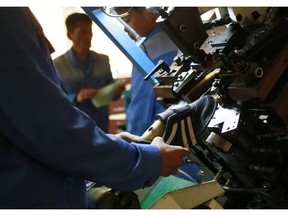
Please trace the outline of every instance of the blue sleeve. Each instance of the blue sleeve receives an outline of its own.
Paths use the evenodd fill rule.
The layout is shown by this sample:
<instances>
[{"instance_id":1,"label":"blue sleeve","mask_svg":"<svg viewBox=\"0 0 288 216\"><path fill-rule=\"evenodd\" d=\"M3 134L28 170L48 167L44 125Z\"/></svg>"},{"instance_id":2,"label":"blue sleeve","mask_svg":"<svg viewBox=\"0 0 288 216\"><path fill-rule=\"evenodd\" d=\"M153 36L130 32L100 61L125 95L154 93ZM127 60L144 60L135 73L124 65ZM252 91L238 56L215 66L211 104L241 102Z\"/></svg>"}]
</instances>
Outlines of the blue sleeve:
<instances>
[{"instance_id":1,"label":"blue sleeve","mask_svg":"<svg viewBox=\"0 0 288 216\"><path fill-rule=\"evenodd\" d=\"M132 87L131 92L131 101L126 111L127 123L127 131L133 134L141 136L153 123L157 114L162 112L165 110L162 106L158 101L153 89L153 85L148 81L144 81L144 77L136 67L133 67L132 73L131 84ZM175 51L165 53L159 56L153 60L153 63L157 64L159 60L164 60L168 65L172 64L173 60L177 53L176 49Z\"/></svg>"},{"instance_id":2,"label":"blue sleeve","mask_svg":"<svg viewBox=\"0 0 288 216\"><path fill-rule=\"evenodd\" d=\"M69 93L71 94L67 94L68 101L69 100L72 104L74 102L76 98L76 94L74 93Z\"/></svg>"},{"instance_id":3,"label":"blue sleeve","mask_svg":"<svg viewBox=\"0 0 288 216\"><path fill-rule=\"evenodd\" d=\"M153 184L160 175L162 163L159 150L156 146L133 143L129 144L113 135L107 135L100 130L89 117L71 105L66 96L57 83L55 68L40 47L38 39L25 9L15 8L11 9L0 9L0 127L1 132L12 142L15 147L33 159L35 163L40 163L56 170L73 176L100 183L119 190L133 190Z\"/></svg>"},{"instance_id":4,"label":"blue sleeve","mask_svg":"<svg viewBox=\"0 0 288 216\"><path fill-rule=\"evenodd\" d=\"M76 98L76 97L78 93L73 92L69 92L65 90L64 86L64 82L66 81L61 81L62 87L62 88L65 92L67 96L67 99L71 102L69 103L75 104Z\"/></svg>"}]
</instances>

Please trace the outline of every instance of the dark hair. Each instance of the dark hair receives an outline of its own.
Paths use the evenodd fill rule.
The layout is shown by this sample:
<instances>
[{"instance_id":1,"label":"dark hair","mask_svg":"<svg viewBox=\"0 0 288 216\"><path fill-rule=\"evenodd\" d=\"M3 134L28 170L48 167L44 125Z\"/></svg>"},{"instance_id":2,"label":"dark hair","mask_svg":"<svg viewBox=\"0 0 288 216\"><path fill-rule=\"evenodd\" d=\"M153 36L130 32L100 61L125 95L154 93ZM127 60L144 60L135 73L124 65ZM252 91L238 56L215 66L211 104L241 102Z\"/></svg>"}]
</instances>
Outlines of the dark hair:
<instances>
[{"instance_id":1,"label":"dark hair","mask_svg":"<svg viewBox=\"0 0 288 216\"><path fill-rule=\"evenodd\" d=\"M76 27L77 23L80 22L84 22L91 23L92 26L92 21L86 14L82 13L74 13L72 14L67 17L65 22L66 26L68 32L73 32Z\"/></svg>"}]
</instances>

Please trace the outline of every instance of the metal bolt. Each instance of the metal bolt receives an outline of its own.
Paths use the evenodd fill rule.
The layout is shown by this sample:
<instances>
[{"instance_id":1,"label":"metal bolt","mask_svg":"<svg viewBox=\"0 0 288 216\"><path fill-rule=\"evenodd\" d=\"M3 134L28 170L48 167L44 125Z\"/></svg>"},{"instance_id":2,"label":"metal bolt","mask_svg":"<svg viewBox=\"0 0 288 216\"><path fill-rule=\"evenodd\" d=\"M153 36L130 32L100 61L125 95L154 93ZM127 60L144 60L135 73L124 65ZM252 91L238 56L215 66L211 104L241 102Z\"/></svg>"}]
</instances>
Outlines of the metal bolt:
<instances>
[{"instance_id":1,"label":"metal bolt","mask_svg":"<svg viewBox=\"0 0 288 216\"><path fill-rule=\"evenodd\" d=\"M179 27L179 31L181 32L185 32L186 30L186 26L183 24L182 23Z\"/></svg>"}]
</instances>

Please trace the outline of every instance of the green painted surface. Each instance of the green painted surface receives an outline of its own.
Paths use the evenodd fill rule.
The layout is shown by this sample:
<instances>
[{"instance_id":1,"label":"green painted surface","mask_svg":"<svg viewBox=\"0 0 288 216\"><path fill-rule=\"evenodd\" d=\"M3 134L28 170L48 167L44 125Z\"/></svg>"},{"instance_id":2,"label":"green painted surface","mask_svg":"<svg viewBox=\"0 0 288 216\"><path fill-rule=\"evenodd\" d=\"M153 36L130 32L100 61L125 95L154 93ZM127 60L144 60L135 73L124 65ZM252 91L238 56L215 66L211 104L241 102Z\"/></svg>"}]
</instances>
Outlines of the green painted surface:
<instances>
[{"instance_id":1,"label":"green painted surface","mask_svg":"<svg viewBox=\"0 0 288 216\"><path fill-rule=\"evenodd\" d=\"M175 190L180 189L194 185L198 184L194 182L193 182L177 177L171 175L171 176L166 177L162 177L162 178L152 189L147 195L147 196L141 203L141 208L143 209L147 209L154 203L159 199L166 193L170 191L174 191Z\"/></svg>"}]
</instances>

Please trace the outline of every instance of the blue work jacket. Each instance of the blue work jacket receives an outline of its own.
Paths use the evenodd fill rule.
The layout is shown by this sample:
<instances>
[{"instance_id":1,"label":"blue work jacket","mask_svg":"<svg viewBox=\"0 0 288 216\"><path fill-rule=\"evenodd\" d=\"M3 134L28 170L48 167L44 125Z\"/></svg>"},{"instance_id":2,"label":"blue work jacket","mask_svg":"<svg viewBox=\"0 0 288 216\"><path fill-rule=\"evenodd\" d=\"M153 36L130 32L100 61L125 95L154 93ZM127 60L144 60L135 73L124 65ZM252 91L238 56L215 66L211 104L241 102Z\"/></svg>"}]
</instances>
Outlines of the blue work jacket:
<instances>
[{"instance_id":1,"label":"blue work jacket","mask_svg":"<svg viewBox=\"0 0 288 216\"><path fill-rule=\"evenodd\" d=\"M85 100L79 103L76 100L77 95L81 88L94 88L99 89L114 82L114 80L110 68L109 59L107 55L97 53L91 50L90 49L89 54L87 66L85 66L78 60L76 58L72 48L70 50L58 57L54 59L54 62L61 81L62 86L68 97L71 103L90 116L103 131L107 133L109 128L109 106L95 107L91 100Z\"/></svg>"},{"instance_id":2,"label":"blue work jacket","mask_svg":"<svg viewBox=\"0 0 288 216\"><path fill-rule=\"evenodd\" d=\"M157 99L154 93L153 86L150 82L144 80L144 75L139 71L137 67L133 67L132 71L131 80L131 100L128 106L126 111L127 125L127 129L130 133L135 134L141 136L153 123L157 114L164 111L164 109L157 100ZM154 64L156 65L159 60L164 60L168 65L172 64L174 58L177 54L178 49L174 43L170 39L162 29L157 25L150 33L145 40L141 46L143 50Z\"/></svg>"},{"instance_id":3,"label":"blue work jacket","mask_svg":"<svg viewBox=\"0 0 288 216\"><path fill-rule=\"evenodd\" d=\"M53 63L45 48L46 43L41 32L32 17L29 9L15 7L11 8L3 7L0 11L0 143L0 208L86 208L86 193L85 180L96 182L120 190L133 190L152 185L159 177L162 167L162 162L159 149L152 145L129 143L112 135L106 134L96 126L90 117L72 105L60 87L60 82L55 70Z\"/></svg>"}]
</instances>

